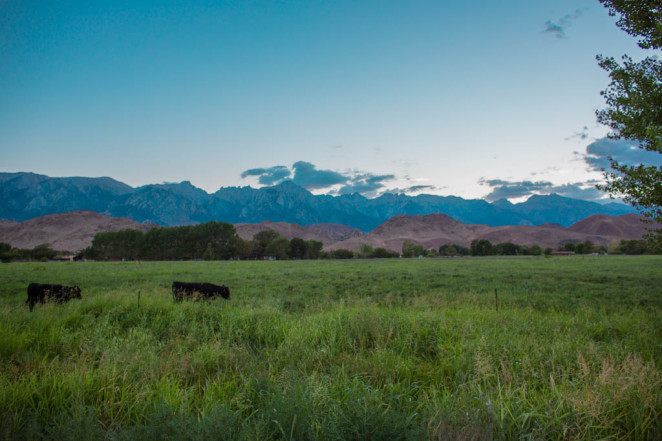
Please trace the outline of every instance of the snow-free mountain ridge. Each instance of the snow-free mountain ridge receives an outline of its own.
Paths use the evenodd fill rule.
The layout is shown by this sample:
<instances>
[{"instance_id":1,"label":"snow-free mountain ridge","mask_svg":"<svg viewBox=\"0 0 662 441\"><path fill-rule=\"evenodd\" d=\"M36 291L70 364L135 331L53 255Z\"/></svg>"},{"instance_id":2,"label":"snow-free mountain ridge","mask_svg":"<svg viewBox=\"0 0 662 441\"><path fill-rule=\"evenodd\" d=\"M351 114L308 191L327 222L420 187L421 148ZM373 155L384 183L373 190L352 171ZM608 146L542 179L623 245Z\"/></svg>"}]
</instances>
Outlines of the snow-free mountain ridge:
<instances>
[{"instance_id":1,"label":"snow-free mountain ridge","mask_svg":"<svg viewBox=\"0 0 662 441\"><path fill-rule=\"evenodd\" d=\"M186 181L179 183L152 184L134 188L108 177L96 178L75 177L55 178L33 173L0 173L0 219L22 221L50 214L81 210L90 210L113 217L126 217L139 222L151 222L165 226L187 225L210 221L222 221L232 223L259 223L265 221L293 223L304 225L323 223L343 224L366 232L372 230L387 220L398 215L426 215L441 212L462 223L494 226L556 224L567 227L591 215L602 214L615 216L635 212L633 208L623 204L602 205L594 202L566 198L557 195L533 196L523 203L513 204L507 201L497 201L493 203L477 199L468 200L453 196L385 194L371 200L358 194L334 196L313 194L289 181L273 186L256 189L251 187L227 187L210 194Z\"/></svg>"}]
</instances>

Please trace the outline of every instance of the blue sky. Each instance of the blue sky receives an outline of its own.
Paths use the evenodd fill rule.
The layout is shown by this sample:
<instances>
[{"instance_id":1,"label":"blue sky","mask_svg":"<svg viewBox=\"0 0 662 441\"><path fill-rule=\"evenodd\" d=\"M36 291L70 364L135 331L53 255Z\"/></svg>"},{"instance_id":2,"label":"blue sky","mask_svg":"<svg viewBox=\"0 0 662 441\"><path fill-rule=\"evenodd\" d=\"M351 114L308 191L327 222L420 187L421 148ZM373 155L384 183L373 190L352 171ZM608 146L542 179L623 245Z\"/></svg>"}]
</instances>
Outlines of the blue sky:
<instances>
[{"instance_id":1,"label":"blue sky","mask_svg":"<svg viewBox=\"0 0 662 441\"><path fill-rule=\"evenodd\" d=\"M30 171L51 176L110 176L133 186L187 180L211 193L223 186L270 185L289 178L316 193L340 194L356 191L371 197L384 191L419 192L477 198L518 200L531 194L554 192L593 200L602 195L592 188L607 153L617 149L624 160L639 152L626 145L604 141L607 129L597 124L594 111L604 106L600 93L608 84L607 75L597 66L595 55L642 57L634 39L615 26L615 20L598 1L480 0L469 2L431 1L16 1L0 0L0 172Z\"/></svg>"}]
</instances>

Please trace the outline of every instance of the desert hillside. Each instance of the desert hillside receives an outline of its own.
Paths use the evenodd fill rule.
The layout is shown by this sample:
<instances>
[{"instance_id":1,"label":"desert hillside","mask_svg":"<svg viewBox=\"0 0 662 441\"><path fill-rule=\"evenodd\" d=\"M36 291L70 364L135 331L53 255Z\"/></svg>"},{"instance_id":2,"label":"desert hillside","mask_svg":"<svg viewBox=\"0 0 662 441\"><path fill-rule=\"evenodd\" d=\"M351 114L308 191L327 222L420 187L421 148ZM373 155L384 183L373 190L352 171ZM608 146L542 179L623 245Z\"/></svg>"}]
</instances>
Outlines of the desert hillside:
<instances>
[{"instance_id":1,"label":"desert hillside","mask_svg":"<svg viewBox=\"0 0 662 441\"><path fill-rule=\"evenodd\" d=\"M110 217L91 211L75 211L66 213L53 214L36 218L19 223L7 221L0 222L0 242L8 243L17 248L30 249L40 244L49 243L55 250L64 250L75 251L89 247L95 234L106 231L117 231L127 229L137 229L145 232L159 225L151 223L139 223L131 219Z\"/></svg>"},{"instance_id":2,"label":"desert hillside","mask_svg":"<svg viewBox=\"0 0 662 441\"><path fill-rule=\"evenodd\" d=\"M326 250L341 249L353 250L362 244L367 244L375 248L382 247L399 253L405 240L422 245L429 249L436 249L445 244L456 244L468 247L473 239L486 239L493 243L511 242L521 245L538 245L542 247L557 247L567 242L581 242L589 240L599 245L608 245L613 241L641 238L652 225L641 222L642 216L630 214L619 216L593 215L567 228L554 224L546 224L538 226L506 226L492 227L485 225L461 223L444 214L429 214L431 215L394 216L368 233L340 224L316 224L305 226L292 223L265 221L257 224L239 223L234 225L240 238L250 240L258 232L269 229L288 239L298 237L307 240L316 240L322 242ZM139 223L127 218L114 218L90 211L75 211L66 213L48 215L22 222L0 221L0 240L18 248L30 248L43 243L49 243L54 249L76 251L90 246L95 233L106 231L117 231L125 229L135 229L146 231L159 225L151 223Z\"/></svg>"},{"instance_id":3,"label":"desert hillside","mask_svg":"<svg viewBox=\"0 0 662 441\"><path fill-rule=\"evenodd\" d=\"M382 247L395 251L401 251L403 242L407 241L422 245L429 249L439 247L446 244L455 244L468 247L473 239L486 239L494 244L508 242L529 246L535 244L544 247L556 248L567 242L577 243L589 240L598 245L608 245L613 241L624 239L640 239L646 233L646 229L656 226L642 222L643 217L635 214L617 216L597 215L591 216L567 228L554 224L546 224L538 226L504 226L494 227L460 223L441 213L422 216L395 216L364 236L356 237L330 245L328 249L354 249L362 244L367 244L373 247Z\"/></svg>"}]
</instances>

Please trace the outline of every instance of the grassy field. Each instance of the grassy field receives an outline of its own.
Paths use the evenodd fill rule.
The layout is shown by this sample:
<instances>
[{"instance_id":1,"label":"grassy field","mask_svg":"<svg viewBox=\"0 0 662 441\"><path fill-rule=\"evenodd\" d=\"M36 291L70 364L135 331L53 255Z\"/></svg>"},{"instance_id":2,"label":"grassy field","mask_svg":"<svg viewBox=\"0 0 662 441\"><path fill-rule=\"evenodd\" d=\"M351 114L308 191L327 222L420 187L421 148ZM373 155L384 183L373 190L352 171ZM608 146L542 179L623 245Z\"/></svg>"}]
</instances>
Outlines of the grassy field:
<instances>
[{"instance_id":1,"label":"grassy field","mask_svg":"<svg viewBox=\"0 0 662 441\"><path fill-rule=\"evenodd\" d=\"M423 259L354 261L228 262L20 263L0 264L0 436L4 439L122 439L368 440L607 439L657 440L662 439L662 257L608 257ZM232 301L174 304L169 290L173 280L213 282L230 286ZM65 305L37 305L31 314L25 302L29 282L78 284L84 296ZM499 309L495 310L494 289L498 292Z\"/></svg>"}]
</instances>

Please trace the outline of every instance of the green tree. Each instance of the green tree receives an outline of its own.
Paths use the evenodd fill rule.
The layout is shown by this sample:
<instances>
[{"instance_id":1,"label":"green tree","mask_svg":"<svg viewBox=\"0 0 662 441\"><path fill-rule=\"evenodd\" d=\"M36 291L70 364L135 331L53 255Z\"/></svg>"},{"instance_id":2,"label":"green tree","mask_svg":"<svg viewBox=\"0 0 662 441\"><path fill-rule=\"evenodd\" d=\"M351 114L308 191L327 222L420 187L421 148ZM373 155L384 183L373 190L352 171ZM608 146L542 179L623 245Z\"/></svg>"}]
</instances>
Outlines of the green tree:
<instances>
[{"instance_id":1,"label":"green tree","mask_svg":"<svg viewBox=\"0 0 662 441\"><path fill-rule=\"evenodd\" d=\"M372 258L374 253L374 251L373 247L367 244L362 244L356 249L355 254L357 258Z\"/></svg>"},{"instance_id":2,"label":"green tree","mask_svg":"<svg viewBox=\"0 0 662 441\"><path fill-rule=\"evenodd\" d=\"M144 234L137 230L124 230L116 232L105 232L97 233L93 239L92 246L84 251L84 255L88 258L104 260L115 258L135 258L153 260L195 259L228 259L234 257L238 254L237 248L239 239L233 225L223 222L210 222L192 226L170 227L155 228Z\"/></svg>"},{"instance_id":3,"label":"green tree","mask_svg":"<svg viewBox=\"0 0 662 441\"><path fill-rule=\"evenodd\" d=\"M117 231L111 236L112 240L112 256L108 257L123 258L140 258L141 250L143 243L143 239L144 235L142 231L131 229Z\"/></svg>"},{"instance_id":4,"label":"green tree","mask_svg":"<svg viewBox=\"0 0 662 441\"><path fill-rule=\"evenodd\" d=\"M437 253L441 256L453 256L457 255L466 256L470 255L470 249L466 247L459 245L455 244L449 245L451 244L441 245Z\"/></svg>"},{"instance_id":5,"label":"green tree","mask_svg":"<svg viewBox=\"0 0 662 441\"><path fill-rule=\"evenodd\" d=\"M589 254L594 253L596 249L595 244L591 241L589 240L585 240L581 245L581 254Z\"/></svg>"},{"instance_id":6,"label":"green tree","mask_svg":"<svg viewBox=\"0 0 662 441\"><path fill-rule=\"evenodd\" d=\"M307 240L306 243L306 250L304 258L307 259L316 259L320 258L323 246L323 242L312 240Z\"/></svg>"},{"instance_id":7,"label":"green tree","mask_svg":"<svg viewBox=\"0 0 662 441\"><path fill-rule=\"evenodd\" d=\"M457 255L458 253L457 249L452 245L445 245L440 247L439 252L440 255L445 256L453 257Z\"/></svg>"},{"instance_id":8,"label":"green tree","mask_svg":"<svg viewBox=\"0 0 662 441\"><path fill-rule=\"evenodd\" d=\"M520 254L520 246L517 245L510 242L506 242L498 244L494 247L494 253L498 255L516 255Z\"/></svg>"},{"instance_id":9,"label":"green tree","mask_svg":"<svg viewBox=\"0 0 662 441\"><path fill-rule=\"evenodd\" d=\"M609 73L611 82L606 90L602 92L608 108L596 111L599 122L612 128L611 137L628 139L638 141L641 149L662 154L662 61L656 55L635 63L629 56L623 56L622 65L613 58L599 55L597 59L600 66ZM611 171L605 171L606 184L597 186L614 197L621 197L650 219L662 223L662 168L643 164L635 165L623 164L610 157ZM620 15L617 25L633 36L642 37L637 44L644 49L658 50L662 48L662 3L658 0L598 0L607 8L612 16ZM662 241L662 230L657 230L657 238Z\"/></svg>"},{"instance_id":10,"label":"green tree","mask_svg":"<svg viewBox=\"0 0 662 441\"><path fill-rule=\"evenodd\" d=\"M658 48L662 47L662 5L659 0L599 0L604 6L608 8L610 16L620 15L617 25L626 31L630 35L642 37L642 39L638 42L639 46L645 49Z\"/></svg>"},{"instance_id":11,"label":"green tree","mask_svg":"<svg viewBox=\"0 0 662 441\"><path fill-rule=\"evenodd\" d=\"M45 244L41 244L34 247L30 252L30 258L34 260L51 260L56 256L57 252L51 248L50 244L46 243Z\"/></svg>"},{"instance_id":12,"label":"green tree","mask_svg":"<svg viewBox=\"0 0 662 441\"><path fill-rule=\"evenodd\" d=\"M195 232L196 239L194 245L190 244L195 252L190 258L198 258L202 257L202 253L205 248L207 243L211 242L214 252L215 259L229 259L235 256L237 252L236 248L238 237L236 233L235 227L231 224L224 222L216 222L212 221L191 227L192 232Z\"/></svg>"},{"instance_id":13,"label":"green tree","mask_svg":"<svg viewBox=\"0 0 662 441\"><path fill-rule=\"evenodd\" d=\"M306 252L306 247L307 249L306 243L303 239L296 237L290 241L289 252L289 257L293 259L304 259Z\"/></svg>"},{"instance_id":14,"label":"green tree","mask_svg":"<svg viewBox=\"0 0 662 441\"><path fill-rule=\"evenodd\" d=\"M265 248L270 242L281 236L276 232L272 230L268 229L259 232L254 235L252 239L259 242Z\"/></svg>"},{"instance_id":15,"label":"green tree","mask_svg":"<svg viewBox=\"0 0 662 441\"><path fill-rule=\"evenodd\" d=\"M631 255L650 254L652 253L652 250L650 249L646 240L635 240L622 240L616 250L618 253Z\"/></svg>"},{"instance_id":16,"label":"green tree","mask_svg":"<svg viewBox=\"0 0 662 441\"><path fill-rule=\"evenodd\" d=\"M594 253L602 254L606 254L608 253L608 249L607 246L603 245L598 245L600 246L596 246L594 250Z\"/></svg>"},{"instance_id":17,"label":"green tree","mask_svg":"<svg viewBox=\"0 0 662 441\"><path fill-rule=\"evenodd\" d=\"M214 248L211 242L209 242L202 256L203 259L207 261L215 260L215 257Z\"/></svg>"},{"instance_id":18,"label":"green tree","mask_svg":"<svg viewBox=\"0 0 662 441\"><path fill-rule=\"evenodd\" d=\"M488 240L484 239L474 239L470 245L470 252L472 256L486 256L492 254L493 249L493 245Z\"/></svg>"},{"instance_id":19,"label":"green tree","mask_svg":"<svg viewBox=\"0 0 662 441\"><path fill-rule=\"evenodd\" d=\"M540 246L536 244L533 244L529 249L529 253L532 255L538 256L542 254L542 250Z\"/></svg>"},{"instance_id":20,"label":"green tree","mask_svg":"<svg viewBox=\"0 0 662 441\"><path fill-rule=\"evenodd\" d=\"M399 253L392 251L382 247L379 247L374 249L372 256L375 258L394 258L399 257Z\"/></svg>"},{"instance_id":21,"label":"green tree","mask_svg":"<svg viewBox=\"0 0 662 441\"><path fill-rule=\"evenodd\" d=\"M9 262L19 257L19 254L15 251L13 251L11 245L7 243L1 242L0 243L0 260L3 262Z\"/></svg>"},{"instance_id":22,"label":"green tree","mask_svg":"<svg viewBox=\"0 0 662 441\"><path fill-rule=\"evenodd\" d=\"M336 259L350 259L354 257L354 253L352 251L344 249L338 249L330 252L330 254L331 258Z\"/></svg>"},{"instance_id":23,"label":"green tree","mask_svg":"<svg viewBox=\"0 0 662 441\"><path fill-rule=\"evenodd\" d=\"M287 259L289 255L290 241L283 237L279 237L269 242L265 250L265 256L273 257L279 260L283 260Z\"/></svg>"},{"instance_id":24,"label":"green tree","mask_svg":"<svg viewBox=\"0 0 662 441\"><path fill-rule=\"evenodd\" d=\"M266 256L265 251L268 245L274 240L280 236L278 233L272 230L268 229L256 233L253 237L254 246L251 252L251 258L257 259L261 259Z\"/></svg>"},{"instance_id":25,"label":"green tree","mask_svg":"<svg viewBox=\"0 0 662 441\"><path fill-rule=\"evenodd\" d=\"M402 247L402 257L417 257L422 255L426 255L426 251L424 247L409 241L404 241Z\"/></svg>"},{"instance_id":26,"label":"green tree","mask_svg":"<svg viewBox=\"0 0 662 441\"><path fill-rule=\"evenodd\" d=\"M258 242L252 241L248 241L238 237L236 244L236 257L241 260L252 258L251 253L252 255L253 248Z\"/></svg>"}]
</instances>

